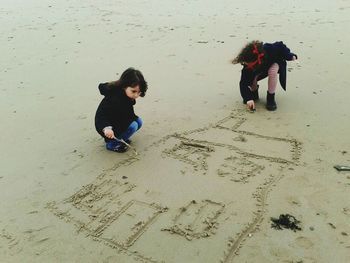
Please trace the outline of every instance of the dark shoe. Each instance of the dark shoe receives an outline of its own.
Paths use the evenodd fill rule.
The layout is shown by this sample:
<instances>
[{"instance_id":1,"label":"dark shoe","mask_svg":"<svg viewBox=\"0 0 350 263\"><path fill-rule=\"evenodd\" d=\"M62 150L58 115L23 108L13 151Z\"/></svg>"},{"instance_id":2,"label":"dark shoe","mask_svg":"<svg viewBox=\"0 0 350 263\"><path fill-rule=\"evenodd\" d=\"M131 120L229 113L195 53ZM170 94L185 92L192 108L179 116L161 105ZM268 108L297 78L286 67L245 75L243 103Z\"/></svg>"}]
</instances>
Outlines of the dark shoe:
<instances>
[{"instance_id":1,"label":"dark shoe","mask_svg":"<svg viewBox=\"0 0 350 263\"><path fill-rule=\"evenodd\" d=\"M267 110L271 111L275 111L277 109L277 105L275 101L275 93L273 94L269 94L271 93L267 92L266 107Z\"/></svg>"},{"instance_id":2,"label":"dark shoe","mask_svg":"<svg viewBox=\"0 0 350 263\"><path fill-rule=\"evenodd\" d=\"M127 146L124 144L116 140L112 140L114 141L107 142L106 145L106 149L112 151L120 153L126 152L127 150Z\"/></svg>"}]
</instances>

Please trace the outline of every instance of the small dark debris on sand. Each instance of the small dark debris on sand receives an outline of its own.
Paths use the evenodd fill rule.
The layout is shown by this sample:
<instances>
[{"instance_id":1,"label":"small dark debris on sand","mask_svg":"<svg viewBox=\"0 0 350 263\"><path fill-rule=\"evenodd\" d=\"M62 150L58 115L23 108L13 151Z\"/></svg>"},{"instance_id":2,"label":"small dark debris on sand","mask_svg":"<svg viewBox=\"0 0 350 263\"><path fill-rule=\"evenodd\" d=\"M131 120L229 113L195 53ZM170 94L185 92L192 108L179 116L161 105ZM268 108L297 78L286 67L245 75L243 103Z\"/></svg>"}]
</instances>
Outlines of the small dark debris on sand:
<instances>
[{"instance_id":1,"label":"small dark debris on sand","mask_svg":"<svg viewBox=\"0 0 350 263\"><path fill-rule=\"evenodd\" d=\"M334 229L336 229L336 226L332 223L328 223L328 225L329 225Z\"/></svg>"},{"instance_id":2,"label":"small dark debris on sand","mask_svg":"<svg viewBox=\"0 0 350 263\"><path fill-rule=\"evenodd\" d=\"M278 230L282 230L284 228L293 230L295 233L298 229L299 232L301 229L301 228L299 225L300 221L298 220L293 216L289 214L282 214L278 217L280 218L275 218L271 217L271 221L273 222L271 225L271 227Z\"/></svg>"}]
</instances>

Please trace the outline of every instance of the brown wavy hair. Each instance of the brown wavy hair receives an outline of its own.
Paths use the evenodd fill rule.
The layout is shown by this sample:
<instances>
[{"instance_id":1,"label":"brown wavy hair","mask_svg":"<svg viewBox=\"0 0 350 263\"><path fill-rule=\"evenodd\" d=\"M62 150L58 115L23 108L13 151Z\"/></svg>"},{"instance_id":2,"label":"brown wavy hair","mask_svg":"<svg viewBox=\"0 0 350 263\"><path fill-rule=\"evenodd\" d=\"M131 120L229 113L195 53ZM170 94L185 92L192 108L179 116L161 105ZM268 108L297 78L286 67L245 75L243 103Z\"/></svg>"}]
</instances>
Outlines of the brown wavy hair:
<instances>
[{"instance_id":1,"label":"brown wavy hair","mask_svg":"<svg viewBox=\"0 0 350 263\"><path fill-rule=\"evenodd\" d=\"M258 40L254 40L246 44L239 53L232 61L233 64L238 64L238 63L242 64L243 63L247 63L255 61L257 59L257 55L253 53L254 46L255 44L259 52L260 53L264 53L263 46L263 42L262 42Z\"/></svg>"}]
</instances>

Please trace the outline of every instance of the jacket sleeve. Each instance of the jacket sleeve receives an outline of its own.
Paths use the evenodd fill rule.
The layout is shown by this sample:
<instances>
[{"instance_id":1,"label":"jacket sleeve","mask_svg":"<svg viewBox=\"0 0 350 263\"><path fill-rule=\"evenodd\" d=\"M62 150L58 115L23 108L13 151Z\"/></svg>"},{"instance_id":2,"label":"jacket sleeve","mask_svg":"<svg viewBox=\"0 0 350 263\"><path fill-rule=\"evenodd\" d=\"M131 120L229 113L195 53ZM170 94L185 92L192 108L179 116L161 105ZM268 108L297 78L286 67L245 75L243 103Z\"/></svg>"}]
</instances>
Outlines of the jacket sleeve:
<instances>
[{"instance_id":1,"label":"jacket sleeve","mask_svg":"<svg viewBox=\"0 0 350 263\"><path fill-rule=\"evenodd\" d=\"M252 78L253 80L254 76L252 72L248 70L244 67L241 72L240 88L240 92L243 99L244 104L245 103L250 100L253 100L253 94L249 87L252 83Z\"/></svg>"},{"instance_id":2,"label":"jacket sleeve","mask_svg":"<svg viewBox=\"0 0 350 263\"><path fill-rule=\"evenodd\" d=\"M274 43L275 47L279 50L279 52L284 60L291 61L293 58L294 55L297 59L297 55L291 52L289 48L281 41L279 42Z\"/></svg>"},{"instance_id":3,"label":"jacket sleeve","mask_svg":"<svg viewBox=\"0 0 350 263\"><path fill-rule=\"evenodd\" d=\"M105 101L107 100L102 100L96 112L95 119L95 124L96 130L100 133L102 133L103 128L107 127L108 126L112 126L111 117L110 119L111 113L111 106Z\"/></svg>"}]
</instances>

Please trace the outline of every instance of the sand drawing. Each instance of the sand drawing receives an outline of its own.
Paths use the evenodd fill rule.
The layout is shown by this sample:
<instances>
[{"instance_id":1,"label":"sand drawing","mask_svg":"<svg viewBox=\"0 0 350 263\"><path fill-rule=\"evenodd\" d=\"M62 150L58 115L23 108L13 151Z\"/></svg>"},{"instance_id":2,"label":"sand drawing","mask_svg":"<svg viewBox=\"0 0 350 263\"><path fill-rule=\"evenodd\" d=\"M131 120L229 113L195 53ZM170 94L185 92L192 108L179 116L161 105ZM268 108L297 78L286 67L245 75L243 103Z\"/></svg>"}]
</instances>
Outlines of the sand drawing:
<instances>
[{"instance_id":1,"label":"sand drawing","mask_svg":"<svg viewBox=\"0 0 350 263\"><path fill-rule=\"evenodd\" d=\"M18 245L19 243L19 239L13 236L14 235L10 233L4 229L2 229L0 233L0 238L5 239L3 240L7 240L8 246L11 250L12 249Z\"/></svg>"},{"instance_id":2,"label":"sand drawing","mask_svg":"<svg viewBox=\"0 0 350 263\"><path fill-rule=\"evenodd\" d=\"M57 216L76 225L79 231L84 231L95 240L102 242L114 248L121 250L127 251L127 247L131 246L137 239L157 217L161 213L167 209L154 204L150 204L136 200L124 201L123 197L128 195L136 186L128 183L122 183L114 179L105 177L99 177L94 183L83 186L81 190L59 203L54 202L48 203L47 207ZM148 262L154 262L141 255L139 257Z\"/></svg>"},{"instance_id":3,"label":"sand drawing","mask_svg":"<svg viewBox=\"0 0 350 263\"><path fill-rule=\"evenodd\" d=\"M51 202L47 206L56 216L76 226L78 231L84 233L93 240L104 243L114 249L142 262L234 262L235 258L247 237L259 228L267 209L267 195L285 174L284 170L298 165L302 148L301 143L294 139L274 137L255 133L244 116L245 112L233 111L231 115L215 123L198 129L167 135L149 146L135 158L123 154L125 158L96 178L92 183L85 186L71 196L60 201Z\"/></svg>"},{"instance_id":4,"label":"sand drawing","mask_svg":"<svg viewBox=\"0 0 350 263\"><path fill-rule=\"evenodd\" d=\"M215 229L217 228L217 224L216 220L220 214L222 214L225 205L208 200L204 200L199 203L194 200L192 200L187 206L180 208L180 212L174 219L174 225L169 228L162 229L163 231L167 231L178 234L184 237L188 240L192 240L194 238L203 238L208 237L213 234L215 234Z\"/></svg>"},{"instance_id":5,"label":"sand drawing","mask_svg":"<svg viewBox=\"0 0 350 263\"><path fill-rule=\"evenodd\" d=\"M225 161L217 171L219 176L223 177L228 176L232 177L229 179L235 182L242 182L247 183L249 178L249 177L259 175L260 171L264 169L264 167L246 159L246 158L239 159L239 158L232 156L225 158Z\"/></svg>"},{"instance_id":6,"label":"sand drawing","mask_svg":"<svg viewBox=\"0 0 350 263\"><path fill-rule=\"evenodd\" d=\"M213 151L213 148L209 146L181 141L179 145L175 145L172 149L168 149L163 151L167 155L192 165L195 171L202 170L204 171L204 175L206 170L208 170L208 166L206 162L206 160L210 155L209 153Z\"/></svg>"}]
</instances>

